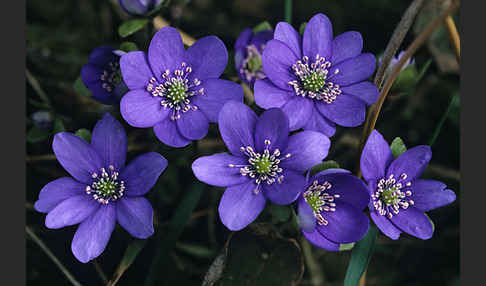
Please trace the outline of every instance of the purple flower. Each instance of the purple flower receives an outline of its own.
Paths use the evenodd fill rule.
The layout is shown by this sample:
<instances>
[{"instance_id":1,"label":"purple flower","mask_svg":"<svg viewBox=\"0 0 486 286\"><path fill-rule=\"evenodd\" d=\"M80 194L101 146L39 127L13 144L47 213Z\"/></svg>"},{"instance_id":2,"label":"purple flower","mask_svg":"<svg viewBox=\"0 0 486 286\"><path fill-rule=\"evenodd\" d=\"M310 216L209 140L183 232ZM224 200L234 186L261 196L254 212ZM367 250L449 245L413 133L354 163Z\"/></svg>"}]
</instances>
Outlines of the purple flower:
<instances>
[{"instance_id":1,"label":"purple flower","mask_svg":"<svg viewBox=\"0 0 486 286\"><path fill-rule=\"evenodd\" d=\"M123 79L130 90L122 99L120 106L122 116L131 126L144 128L153 127L156 135L163 143L173 147L184 147L193 140L202 139L207 133L210 122L216 122L221 108L227 101L232 100L243 101L243 91L240 85L230 81L217 78L224 72L228 57L226 49L222 41L214 36L203 37L185 51L181 37L178 31L171 27L165 27L158 31L151 41L147 54L141 51L130 52L122 56L120 62Z\"/></svg>"},{"instance_id":2,"label":"purple flower","mask_svg":"<svg viewBox=\"0 0 486 286\"><path fill-rule=\"evenodd\" d=\"M81 77L83 84L93 93L93 98L102 103L112 105L117 104L122 96L128 89L121 77L119 61L121 52L108 46L100 46L92 51L89 57L89 62L81 69Z\"/></svg>"},{"instance_id":3,"label":"purple flower","mask_svg":"<svg viewBox=\"0 0 486 286\"><path fill-rule=\"evenodd\" d=\"M133 15L143 15L163 2L165 0L119 0L119 4L126 13Z\"/></svg>"},{"instance_id":4,"label":"purple flower","mask_svg":"<svg viewBox=\"0 0 486 286\"><path fill-rule=\"evenodd\" d=\"M255 102L264 109L275 107L281 108L288 117L290 122L290 130L296 130L300 128L322 132L329 137L335 133L335 124L350 127L359 126L365 119L366 106L374 103L378 95L378 88L366 79L372 75L375 69L375 57L369 53L361 53L363 45L363 39L360 33L353 31L346 32L334 38L330 21L326 15L316 14L306 25L303 37L291 26L287 23L281 22L277 24L274 34L274 39L268 42L262 56L262 66L267 78L262 80L257 80L255 84Z\"/></svg>"},{"instance_id":5,"label":"purple flower","mask_svg":"<svg viewBox=\"0 0 486 286\"><path fill-rule=\"evenodd\" d=\"M235 54L234 58L235 62L235 67L241 80L253 87L255 80L267 78L266 77L262 69L262 60L261 56L267 42L273 38L273 31L269 30L260 31L254 34L251 28L246 28L239 36L235 44Z\"/></svg>"},{"instance_id":6,"label":"purple flower","mask_svg":"<svg viewBox=\"0 0 486 286\"><path fill-rule=\"evenodd\" d=\"M304 237L314 245L321 248L332 251L338 251L341 243L350 243L358 241L365 235L369 227L369 222L368 218L362 211L368 205L370 198L365 184L355 176L351 175L349 171L341 169L328 169L313 176L308 182L297 203L299 221Z\"/></svg>"},{"instance_id":7,"label":"purple flower","mask_svg":"<svg viewBox=\"0 0 486 286\"><path fill-rule=\"evenodd\" d=\"M255 219L263 209L268 199L275 204L284 205L289 204L296 200L305 185L304 171L319 163L327 156L330 145L330 139L321 133L310 131L305 131L289 136L288 120L285 114L279 109L274 108L267 110L259 117L245 104L233 101L225 104L220 113L218 121L220 133L231 154L221 153L199 158L191 165L195 175L199 180L213 186L227 187L221 199L218 210L221 220L225 226L234 231L243 229Z\"/></svg>"},{"instance_id":8,"label":"purple flower","mask_svg":"<svg viewBox=\"0 0 486 286\"><path fill-rule=\"evenodd\" d=\"M73 253L78 260L85 263L99 256L104 250L115 227L116 221L134 237L143 239L153 235L153 210L150 203L143 195L151 189L167 165L167 160L158 153L152 152L138 156L129 164L125 166L127 147L127 140L125 131L120 123L107 113L96 125L92 133L91 144L68 132L60 132L55 135L53 143L53 150L59 162L72 177L65 177L54 180L43 187L35 204L35 209L40 212L48 213L45 220L46 228L55 229L80 224L74 236L71 247Z\"/></svg>"},{"instance_id":9,"label":"purple flower","mask_svg":"<svg viewBox=\"0 0 486 286\"><path fill-rule=\"evenodd\" d=\"M406 151L394 160L389 145L378 131L373 130L367 141L361 156L360 166L363 176L367 182L371 198L369 206L371 217L377 226L384 234L393 239L398 239L402 231L422 239L428 239L432 237L433 231L433 225L424 212L452 203L456 197L453 191L446 189L446 185L439 181L422 179L418 178L425 169L430 160L432 155L430 147L425 145L417 146Z\"/></svg>"},{"instance_id":10,"label":"purple flower","mask_svg":"<svg viewBox=\"0 0 486 286\"><path fill-rule=\"evenodd\" d=\"M40 110L42 111L37 111L32 114L31 117L34 125L39 128L45 130L50 130L52 126L53 120L53 118L51 113L52 112Z\"/></svg>"},{"instance_id":11,"label":"purple flower","mask_svg":"<svg viewBox=\"0 0 486 286\"><path fill-rule=\"evenodd\" d=\"M386 74L390 74L395 66L405 53L405 51L400 51L397 57L392 57L392 58L386 70ZM401 70L402 71L408 67L415 64L415 61L413 57L412 57L408 59L407 60ZM378 63L381 64L382 60L382 56L378 59Z\"/></svg>"}]
</instances>

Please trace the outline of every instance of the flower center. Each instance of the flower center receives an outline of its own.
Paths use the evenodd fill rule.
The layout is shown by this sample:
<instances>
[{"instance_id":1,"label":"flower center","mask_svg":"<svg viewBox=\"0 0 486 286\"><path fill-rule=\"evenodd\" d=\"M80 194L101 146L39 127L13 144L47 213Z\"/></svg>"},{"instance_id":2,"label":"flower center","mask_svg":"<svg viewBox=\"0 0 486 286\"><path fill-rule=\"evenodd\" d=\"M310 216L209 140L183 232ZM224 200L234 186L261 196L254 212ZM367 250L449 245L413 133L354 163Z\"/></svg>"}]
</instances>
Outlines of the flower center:
<instances>
[{"instance_id":1,"label":"flower center","mask_svg":"<svg viewBox=\"0 0 486 286\"><path fill-rule=\"evenodd\" d=\"M257 187L254 191L255 195L259 193L260 183L265 182L270 185L276 182L282 183L285 177L282 175L283 169L279 167L281 161L290 157L290 152L281 158L281 153L279 149L275 149L271 154L269 149L271 144L271 140L264 140L265 148L263 153L255 152L251 146L241 147L240 149L244 154L248 156L248 165L241 165L229 164L228 166L232 168L235 167L240 168L240 174L243 176L247 176L255 180Z\"/></svg>"},{"instance_id":2,"label":"flower center","mask_svg":"<svg viewBox=\"0 0 486 286\"><path fill-rule=\"evenodd\" d=\"M316 180L307 189L303 194L305 200L309 205L313 211L319 225L328 225L328 221L322 216L322 212L334 212L336 209L336 205L333 201L337 198L341 198L339 194L330 195L327 191L331 189L332 185L327 181L321 184Z\"/></svg>"},{"instance_id":3,"label":"flower center","mask_svg":"<svg viewBox=\"0 0 486 286\"><path fill-rule=\"evenodd\" d=\"M326 77L321 74L314 72L302 78L302 84L304 89L315 93L320 91L319 90L325 85L325 78Z\"/></svg>"},{"instance_id":4,"label":"flower center","mask_svg":"<svg viewBox=\"0 0 486 286\"><path fill-rule=\"evenodd\" d=\"M101 168L101 174L96 173L96 172L91 175L94 180L92 184L86 187L86 192L88 195L92 195L93 199L97 200L98 202L103 204L107 204L111 201L115 201L121 197L122 197L125 189L124 181L118 179L119 173L115 171L114 166L110 165L109 170L110 173L106 172L105 168Z\"/></svg>"},{"instance_id":5,"label":"flower center","mask_svg":"<svg viewBox=\"0 0 486 286\"><path fill-rule=\"evenodd\" d=\"M390 218L399 213L400 208L403 209L407 209L410 205L414 205L414 201L409 198L412 194L412 190L404 188L411 186L411 181L406 182L407 174L403 173L397 180L392 173L387 179L383 178L378 181L377 189L371 196L373 200L373 205L380 215L386 215Z\"/></svg>"},{"instance_id":6,"label":"flower center","mask_svg":"<svg viewBox=\"0 0 486 286\"><path fill-rule=\"evenodd\" d=\"M240 73L244 75L247 81L250 82L254 79L262 79L266 77L262 70L262 62L261 55L260 51L264 50L265 45L261 45L260 50L254 45L248 45L247 48L247 56L244 60L242 65L240 69Z\"/></svg>"},{"instance_id":7,"label":"flower center","mask_svg":"<svg viewBox=\"0 0 486 286\"><path fill-rule=\"evenodd\" d=\"M167 89L167 98L171 99L173 104L177 104L183 101L187 96L186 91L187 93L188 89L186 85L181 81L175 81L174 83L170 85Z\"/></svg>"},{"instance_id":8,"label":"flower center","mask_svg":"<svg viewBox=\"0 0 486 286\"><path fill-rule=\"evenodd\" d=\"M102 82L102 88L109 92L112 92L115 86L122 81L122 77L120 67L118 62L114 61L115 62L110 62L106 67L106 68L101 75L100 78Z\"/></svg>"},{"instance_id":9,"label":"flower center","mask_svg":"<svg viewBox=\"0 0 486 286\"><path fill-rule=\"evenodd\" d=\"M327 79L331 63L323 57L321 57L317 54L314 62L310 62L308 57L304 56L302 60L298 60L292 67L293 72L297 76L298 80L289 81L288 83L294 90L297 96L298 95L321 101L321 100L329 104L335 101L338 95L342 92L339 85L333 83ZM338 68L334 72L334 74L340 73L339 72Z\"/></svg>"},{"instance_id":10,"label":"flower center","mask_svg":"<svg viewBox=\"0 0 486 286\"><path fill-rule=\"evenodd\" d=\"M271 172L273 164L274 163L270 161L270 159L264 156L254 160L254 167L257 173L262 174L268 174Z\"/></svg>"},{"instance_id":11,"label":"flower center","mask_svg":"<svg viewBox=\"0 0 486 286\"><path fill-rule=\"evenodd\" d=\"M184 62L183 61L180 68L175 70L171 74L171 71L167 69L158 80L154 76L150 79L146 89L154 97L158 97L161 99L160 104L166 109L168 108L172 110L171 120L176 120L180 118L182 114L191 110L196 110L199 108L191 102L191 97L198 95L204 95L204 88L197 88L201 83L200 79L195 78L191 80L188 78L193 69Z\"/></svg>"}]
</instances>

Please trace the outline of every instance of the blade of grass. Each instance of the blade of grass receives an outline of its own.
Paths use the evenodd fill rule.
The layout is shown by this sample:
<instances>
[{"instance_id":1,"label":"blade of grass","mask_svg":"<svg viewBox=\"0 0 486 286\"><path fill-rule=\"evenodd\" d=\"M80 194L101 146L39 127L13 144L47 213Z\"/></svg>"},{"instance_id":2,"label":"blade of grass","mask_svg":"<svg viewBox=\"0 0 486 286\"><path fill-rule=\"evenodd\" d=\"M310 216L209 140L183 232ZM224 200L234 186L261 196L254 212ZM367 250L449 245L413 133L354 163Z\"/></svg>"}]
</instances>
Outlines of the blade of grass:
<instances>
[{"instance_id":1,"label":"blade of grass","mask_svg":"<svg viewBox=\"0 0 486 286\"><path fill-rule=\"evenodd\" d=\"M375 243L378 232L378 230L373 224L369 229L367 234L359 241L355 245L352 251L351 257L344 281L344 286L357 286L363 273L364 273L368 265L375 247Z\"/></svg>"},{"instance_id":2,"label":"blade of grass","mask_svg":"<svg viewBox=\"0 0 486 286\"><path fill-rule=\"evenodd\" d=\"M115 286L124 273L131 265L140 252L146 244L148 240L139 240L137 239L128 246L122 259L117 269L112 278L107 285L108 286Z\"/></svg>"},{"instance_id":3,"label":"blade of grass","mask_svg":"<svg viewBox=\"0 0 486 286\"><path fill-rule=\"evenodd\" d=\"M71 283L72 285L77 286L81 286L82 284L77 281L74 277L64 266L51 251L43 242L32 230L29 226L26 226L25 229L27 234L46 254L54 263L61 271Z\"/></svg>"},{"instance_id":4,"label":"blade of grass","mask_svg":"<svg viewBox=\"0 0 486 286\"><path fill-rule=\"evenodd\" d=\"M107 284L108 280L100 265L95 258L94 260L93 258L92 263L103 284Z\"/></svg>"},{"instance_id":5,"label":"blade of grass","mask_svg":"<svg viewBox=\"0 0 486 286\"><path fill-rule=\"evenodd\" d=\"M145 286L152 286L156 279L156 275L164 275L163 271L166 267L165 266L169 261L170 256L166 255L174 248L177 241L183 230L190 218L192 213L200 199L204 186L199 183L195 183L192 187L188 194L184 198L176 210L169 224L167 233L164 239L161 241L148 272L147 278L145 282Z\"/></svg>"},{"instance_id":6,"label":"blade of grass","mask_svg":"<svg viewBox=\"0 0 486 286\"><path fill-rule=\"evenodd\" d=\"M457 104L459 100L459 96L455 95L454 94L451 99L447 109L444 113L441 119L437 125L431 138L429 142L429 145L432 146L435 142L447 118L453 107Z\"/></svg>"}]
</instances>

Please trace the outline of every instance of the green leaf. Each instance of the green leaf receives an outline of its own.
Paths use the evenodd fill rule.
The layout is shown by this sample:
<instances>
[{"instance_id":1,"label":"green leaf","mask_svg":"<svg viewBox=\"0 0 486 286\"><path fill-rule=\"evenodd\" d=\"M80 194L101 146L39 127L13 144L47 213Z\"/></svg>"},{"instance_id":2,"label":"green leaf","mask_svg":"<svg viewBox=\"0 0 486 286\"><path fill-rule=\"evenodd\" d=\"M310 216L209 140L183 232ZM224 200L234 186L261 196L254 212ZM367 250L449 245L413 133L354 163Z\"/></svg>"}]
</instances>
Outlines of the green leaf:
<instances>
[{"instance_id":1,"label":"green leaf","mask_svg":"<svg viewBox=\"0 0 486 286\"><path fill-rule=\"evenodd\" d=\"M225 265L221 275L214 285L219 286L227 285L238 286L246 286L277 285L282 286L299 285L304 269L304 263L300 248L294 239L290 239L278 238L275 234L252 230L249 227L244 230L234 233L227 242Z\"/></svg>"},{"instance_id":2,"label":"green leaf","mask_svg":"<svg viewBox=\"0 0 486 286\"><path fill-rule=\"evenodd\" d=\"M129 245L125 251L124 255L118 267L111 280L107 285L114 285L116 280L117 281L118 281L125 271L129 268L148 241L146 240L137 239L130 244Z\"/></svg>"},{"instance_id":3,"label":"green leaf","mask_svg":"<svg viewBox=\"0 0 486 286\"><path fill-rule=\"evenodd\" d=\"M138 49L137 45L136 44L132 42L127 41L120 44L120 50L127 52L133 51L137 51Z\"/></svg>"},{"instance_id":4,"label":"green leaf","mask_svg":"<svg viewBox=\"0 0 486 286\"><path fill-rule=\"evenodd\" d=\"M148 13L147 16L151 16L157 13L163 8L167 8L169 5L170 0L169 2L169 0L165 0L163 1L157 6Z\"/></svg>"},{"instance_id":5,"label":"green leaf","mask_svg":"<svg viewBox=\"0 0 486 286\"><path fill-rule=\"evenodd\" d=\"M359 241L355 245L353 249L351 254L351 258L347 269L344 284L344 286L357 286L359 282L362 275L366 269L368 265L375 247L375 243L378 232L378 230L373 224L369 229L366 235Z\"/></svg>"},{"instance_id":6,"label":"green leaf","mask_svg":"<svg viewBox=\"0 0 486 286\"><path fill-rule=\"evenodd\" d=\"M92 95L91 91L84 85L80 77L78 77L74 83L73 86L74 91L79 95L89 97L93 96Z\"/></svg>"},{"instance_id":7,"label":"green leaf","mask_svg":"<svg viewBox=\"0 0 486 286\"><path fill-rule=\"evenodd\" d=\"M253 32L256 33L267 30L272 30L272 26L271 25L268 21L265 21L260 23L253 28Z\"/></svg>"},{"instance_id":8,"label":"green leaf","mask_svg":"<svg viewBox=\"0 0 486 286\"><path fill-rule=\"evenodd\" d=\"M299 28L299 32L302 36L304 33L307 22L303 22L303 24L302 22Z\"/></svg>"},{"instance_id":9,"label":"green leaf","mask_svg":"<svg viewBox=\"0 0 486 286\"><path fill-rule=\"evenodd\" d=\"M393 156L396 158L407 150L407 149L403 141L400 137L396 137L392 142L390 146Z\"/></svg>"},{"instance_id":10,"label":"green leaf","mask_svg":"<svg viewBox=\"0 0 486 286\"><path fill-rule=\"evenodd\" d=\"M176 248L189 254L193 256L205 258L212 257L215 255L214 251L209 248L205 246L193 244L185 243L178 242L177 244L176 242Z\"/></svg>"},{"instance_id":11,"label":"green leaf","mask_svg":"<svg viewBox=\"0 0 486 286\"><path fill-rule=\"evenodd\" d=\"M83 127L75 132L75 136L76 135L84 140L89 143L91 142L91 132Z\"/></svg>"},{"instance_id":12,"label":"green leaf","mask_svg":"<svg viewBox=\"0 0 486 286\"><path fill-rule=\"evenodd\" d=\"M26 138L27 142L31 143L35 143L40 142L46 140L49 136L49 132L43 129L36 127L38 126L33 126L28 132Z\"/></svg>"},{"instance_id":13,"label":"green leaf","mask_svg":"<svg viewBox=\"0 0 486 286\"><path fill-rule=\"evenodd\" d=\"M418 73L417 78L417 82L419 82L423 77L430 66L432 62L432 59L429 59L422 67Z\"/></svg>"},{"instance_id":14,"label":"green leaf","mask_svg":"<svg viewBox=\"0 0 486 286\"><path fill-rule=\"evenodd\" d=\"M169 261L170 256L168 254L174 247L178 239L189 220L193 211L200 199L204 186L199 183L195 183L187 194L183 199L176 210L169 224L168 229L160 243L157 251L150 267L145 284L147 286L153 285L156 281L158 277L163 277L164 273L163 269L167 269L166 265Z\"/></svg>"},{"instance_id":15,"label":"green leaf","mask_svg":"<svg viewBox=\"0 0 486 286\"><path fill-rule=\"evenodd\" d=\"M133 34L138 31L144 28L148 23L148 19L132 19L124 22L120 25L118 31L119 35L123 38Z\"/></svg>"},{"instance_id":16,"label":"green leaf","mask_svg":"<svg viewBox=\"0 0 486 286\"><path fill-rule=\"evenodd\" d=\"M312 167L311 172L311 176L312 176L319 172L329 169L336 169L340 168L339 164L336 161L332 160L328 160Z\"/></svg>"},{"instance_id":17,"label":"green leaf","mask_svg":"<svg viewBox=\"0 0 486 286\"><path fill-rule=\"evenodd\" d=\"M429 142L429 145L432 146L435 142L438 137L443 126L450 113L454 108L458 108L460 104L460 99L458 94L456 94L452 96L449 104L446 111L444 113L437 125Z\"/></svg>"},{"instance_id":18,"label":"green leaf","mask_svg":"<svg viewBox=\"0 0 486 286\"><path fill-rule=\"evenodd\" d=\"M56 133L65 131L65 127L63 121L61 119L57 118L58 119L55 119L53 126L53 131L54 135Z\"/></svg>"},{"instance_id":19,"label":"green leaf","mask_svg":"<svg viewBox=\"0 0 486 286\"><path fill-rule=\"evenodd\" d=\"M353 249L353 248L355 245L354 241L353 243L349 243L341 244L340 245L339 251L347 251Z\"/></svg>"}]
</instances>

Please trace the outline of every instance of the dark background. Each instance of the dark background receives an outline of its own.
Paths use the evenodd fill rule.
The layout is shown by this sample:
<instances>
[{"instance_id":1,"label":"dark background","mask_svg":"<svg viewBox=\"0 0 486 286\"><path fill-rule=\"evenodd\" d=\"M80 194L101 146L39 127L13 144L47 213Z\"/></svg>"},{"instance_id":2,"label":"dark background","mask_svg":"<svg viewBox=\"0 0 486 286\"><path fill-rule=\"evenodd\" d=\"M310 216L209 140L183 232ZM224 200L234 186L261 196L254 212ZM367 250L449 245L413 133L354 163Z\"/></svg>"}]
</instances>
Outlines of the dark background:
<instances>
[{"instance_id":1,"label":"dark background","mask_svg":"<svg viewBox=\"0 0 486 286\"><path fill-rule=\"evenodd\" d=\"M43 1L26 1L26 67L36 79L49 98L55 119L63 123L65 130L73 132L81 128L91 129L103 113L108 111L120 118L117 108L102 105L75 92L73 84L92 49L103 44L112 44L115 48L123 41L117 33L118 27L126 17L111 1L90 0L76 1L47 0ZM433 239L424 241L405 235L395 242L380 234L367 274L367 285L459 285L459 199L451 205L428 213L436 227ZM399 135L409 147L428 143L452 96L459 95L459 77L457 64L451 51L445 30L440 28L429 43L418 51L415 59L419 69L431 58L433 62L413 91L391 94L384 106L376 127L389 142ZM208 35L215 35L221 38L230 52L240 31L266 20L274 25L284 17L283 1L271 0L258 1L254 0L194 0L190 1L172 1L168 8L161 10L161 15L175 26L196 38ZM220 223L216 212L222 189L209 189L204 191L195 211L196 215L189 221L173 251L166 254L171 264L160 273L165 282L158 285L200 285L206 271L226 241L229 231ZM328 15L332 22L335 35L350 30L360 31L364 39L364 51L381 54L410 1L294 1L292 24L296 27L319 11ZM195 155L193 146L181 149L173 149L156 142L150 130L132 128L123 123L136 150L129 153L129 160L138 154L155 149L171 162L148 197L156 210L156 233L162 236L167 229L167 224L190 185L196 180L190 169L191 162L198 156L224 151L218 136L217 128L212 127L208 136L200 143L199 154ZM70 246L75 227L70 227L59 230L48 230L44 225L45 215L36 212L31 208L44 184L67 174L55 159L35 159L40 155L52 154L52 134L44 139L26 143L27 157L26 222L82 285L101 285L100 280L93 265L77 262L71 252ZM459 105L452 109L434 145L432 161L423 176L443 181L460 197L459 148ZM70 285L60 271L37 245L27 239L26 281L30 285ZM328 159L336 160L343 168L354 170L359 157L357 144L362 130L358 128L339 128L333 139ZM313 253L320 266L328 285L341 285L351 252L330 253L313 247ZM118 226L104 252L97 260L109 278L116 269L131 238L125 231ZM118 285L139 285L144 281L160 236L153 236L133 264L119 281ZM33 126L30 117L34 111L46 110L35 88L26 81L27 105L27 131ZM146 49L149 43L143 30L127 38L137 43L141 49ZM311 285L311 274L306 270L300 285ZM419 16L420 21L428 22L433 13L429 11ZM416 34L411 30L402 48L406 48ZM234 78L231 62L224 78Z\"/></svg>"}]
</instances>

